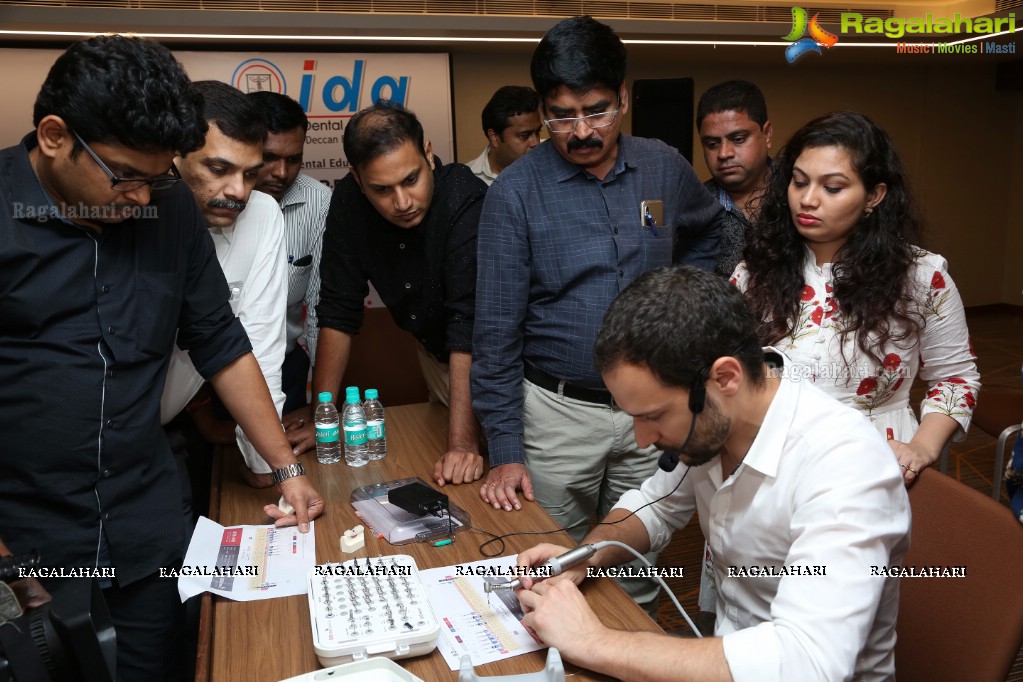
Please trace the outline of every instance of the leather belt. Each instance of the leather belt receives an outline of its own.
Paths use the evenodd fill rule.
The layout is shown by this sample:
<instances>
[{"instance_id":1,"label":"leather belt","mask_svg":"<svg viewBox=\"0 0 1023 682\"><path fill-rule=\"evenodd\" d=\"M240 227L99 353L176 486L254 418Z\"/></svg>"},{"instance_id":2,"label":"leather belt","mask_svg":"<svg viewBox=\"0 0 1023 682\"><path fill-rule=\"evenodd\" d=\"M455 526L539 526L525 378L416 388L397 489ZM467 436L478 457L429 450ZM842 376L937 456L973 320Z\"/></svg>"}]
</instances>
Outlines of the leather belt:
<instances>
[{"instance_id":1,"label":"leather belt","mask_svg":"<svg viewBox=\"0 0 1023 682\"><path fill-rule=\"evenodd\" d=\"M612 394L607 389L595 389L578 386L550 375L527 361L524 365L524 378L537 386L554 393L558 393L572 399L601 405L614 406L614 400Z\"/></svg>"}]
</instances>

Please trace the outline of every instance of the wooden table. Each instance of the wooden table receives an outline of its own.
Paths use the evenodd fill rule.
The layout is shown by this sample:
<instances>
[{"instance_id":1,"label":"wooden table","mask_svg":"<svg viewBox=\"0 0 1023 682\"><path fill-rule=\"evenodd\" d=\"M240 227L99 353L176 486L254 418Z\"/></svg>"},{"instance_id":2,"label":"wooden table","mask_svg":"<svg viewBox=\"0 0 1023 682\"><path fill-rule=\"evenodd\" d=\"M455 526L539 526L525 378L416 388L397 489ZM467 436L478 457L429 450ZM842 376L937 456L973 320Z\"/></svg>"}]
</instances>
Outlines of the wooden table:
<instances>
[{"instance_id":1,"label":"wooden table","mask_svg":"<svg viewBox=\"0 0 1023 682\"><path fill-rule=\"evenodd\" d=\"M196 682L273 682L322 668L313 650L306 595L250 602L237 602L205 594L200 629ZM417 476L429 482L434 461L445 450L447 409L433 403L387 408L388 457L356 469L343 464L320 465L311 453L302 458L312 483L328 502L326 512L315 522L317 564L351 558L340 553L339 537L347 529L360 523L350 503L350 491L363 485ZM277 499L276 489L255 490L245 484L236 470L241 457L233 447L219 455L214 467L214 498L210 514L223 525L268 523L262 506ZM550 530L557 527L538 504L525 502L523 510L511 513L497 511L482 502L476 484L444 487L452 501L470 514L472 524L497 534L525 530ZM470 529L457 534L455 543L441 548L423 542L396 547L367 535L368 555L404 553L413 556L421 569L471 562L485 558L477 547L489 538ZM588 579L582 588L594 610L608 626L620 629L660 632L660 628L610 578ZM399 661L403 667L428 682L457 680L457 672L450 671L438 650L428 655ZM487 676L532 672L542 669L546 649L476 668ZM569 546L574 544L567 534L561 532L547 536L517 536L506 539L505 554L517 553L545 540ZM607 680L603 676L565 664L574 680Z\"/></svg>"}]
</instances>

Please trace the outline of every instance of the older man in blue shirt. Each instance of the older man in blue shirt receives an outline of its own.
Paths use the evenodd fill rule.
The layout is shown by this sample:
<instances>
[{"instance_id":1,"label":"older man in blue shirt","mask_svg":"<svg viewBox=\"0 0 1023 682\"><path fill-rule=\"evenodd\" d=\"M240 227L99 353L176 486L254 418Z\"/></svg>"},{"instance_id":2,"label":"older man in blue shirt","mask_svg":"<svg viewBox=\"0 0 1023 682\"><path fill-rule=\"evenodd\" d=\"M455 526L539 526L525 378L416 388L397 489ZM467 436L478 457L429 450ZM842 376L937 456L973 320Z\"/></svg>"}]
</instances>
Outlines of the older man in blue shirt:
<instances>
[{"instance_id":1,"label":"older man in blue shirt","mask_svg":"<svg viewBox=\"0 0 1023 682\"><path fill-rule=\"evenodd\" d=\"M502 173L489 190L480 223L472 385L473 404L488 439L491 469L479 493L485 501L506 512L522 507L516 492L540 503L557 522L581 539L594 515L603 517L623 492L639 485L656 468L655 448L637 446L629 417L618 411L593 364L592 347L604 313L614 298L636 277L655 267L679 261L712 270L717 257L721 209L699 181L690 165L677 151L660 142L620 134L621 121L630 106L624 82L626 57L624 45L611 29L587 16L564 20L548 32L533 55L531 73L551 138ZM631 591L642 602L656 597L655 586Z\"/></svg>"}]
</instances>

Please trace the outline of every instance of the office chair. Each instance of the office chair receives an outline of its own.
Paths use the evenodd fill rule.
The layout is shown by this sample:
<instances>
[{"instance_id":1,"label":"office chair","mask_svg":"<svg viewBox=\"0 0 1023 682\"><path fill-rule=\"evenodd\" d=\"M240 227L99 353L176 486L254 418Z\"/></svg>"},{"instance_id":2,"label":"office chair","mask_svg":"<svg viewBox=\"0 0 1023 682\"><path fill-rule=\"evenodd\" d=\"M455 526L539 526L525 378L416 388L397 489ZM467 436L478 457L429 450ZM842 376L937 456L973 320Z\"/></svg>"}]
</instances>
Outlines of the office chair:
<instances>
[{"instance_id":1,"label":"office chair","mask_svg":"<svg viewBox=\"0 0 1023 682\"><path fill-rule=\"evenodd\" d=\"M1020 432L1023 419L1023 393L1014 387L1008 388L1000 386L985 386L980 397L971 424L998 439L995 453L992 498L997 501L1001 499L1002 484L1005 471L1005 455L1006 445L1011 446L1013 442L1011 438Z\"/></svg>"},{"instance_id":2,"label":"office chair","mask_svg":"<svg viewBox=\"0 0 1023 682\"><path fill-rule=\"evenodd\" d=\"M973 682L1004 682L1023 641L1023 589L1017 580L1023 567L1023 528L1008 509L981 493L937 471L925 470L909 490L912 519L911 546L904 560L903 567L965 566L966 578L901 578L895 664L899 682L932 682L936 680L969 680Z\"/></svg>"}]
</instances>

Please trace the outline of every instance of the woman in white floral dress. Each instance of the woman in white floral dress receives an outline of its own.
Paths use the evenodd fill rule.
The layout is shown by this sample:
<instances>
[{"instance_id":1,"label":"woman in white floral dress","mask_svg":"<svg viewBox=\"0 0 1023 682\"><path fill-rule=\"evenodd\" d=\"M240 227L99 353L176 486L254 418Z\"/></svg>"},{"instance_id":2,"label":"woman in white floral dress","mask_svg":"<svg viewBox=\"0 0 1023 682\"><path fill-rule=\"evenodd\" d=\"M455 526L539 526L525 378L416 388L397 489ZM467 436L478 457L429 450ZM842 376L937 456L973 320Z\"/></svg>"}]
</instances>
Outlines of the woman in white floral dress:
<instances>
[{"instance_id":1,"label":"woman in white floral dress","mask_svg":"<svg viewBox=\"0 0 1023 682\"><path fill-rule=\"evenodd\" d=\"M761 207L760 217L732 279L746 294L758 318L765 320L759 330L763 341L783 351L794 364L788 379L811 381L837 399L861 410L889 440L909 486L922 469L935 463L946 441L965 437L980 386L961 299L942 257L916 247L919 227L903 171L888 134L858 113L844 112L815 119L795 133L777 159L772 180ZM928 386L919 424L909 402L911 384L918 375Z\"/></svg>"}]
</instances>

